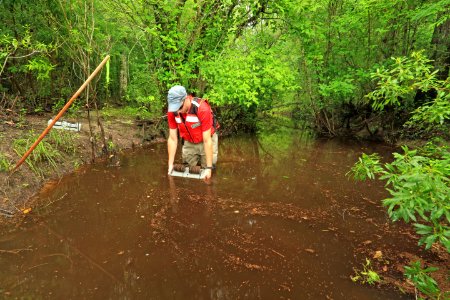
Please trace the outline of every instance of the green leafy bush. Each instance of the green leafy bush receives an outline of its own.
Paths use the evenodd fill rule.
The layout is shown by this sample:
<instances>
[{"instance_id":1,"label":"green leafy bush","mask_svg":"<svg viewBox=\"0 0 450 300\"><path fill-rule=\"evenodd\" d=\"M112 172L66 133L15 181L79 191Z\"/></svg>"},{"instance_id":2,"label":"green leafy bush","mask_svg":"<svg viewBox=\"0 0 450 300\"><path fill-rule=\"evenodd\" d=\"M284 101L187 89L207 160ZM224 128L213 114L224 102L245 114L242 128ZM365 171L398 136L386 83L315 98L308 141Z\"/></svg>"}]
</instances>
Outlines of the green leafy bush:
<instances>
[{"instance_id":1,"label":"green leafy bush","mask_svg":"<svg viewBox=\"0 0 450 300\"><path fill-rule=\"evenodd\" d=\"M428 274L432 273L438 270L438 268L430 267L423 269L421 267L420 261L414 261L409 266L405 266L405 277L413 282L416 288L430 299L446 299L450 296L450 292L446 292L442 293L438 286L437 282L431 277Z\"/></svg>"},{"instance_id":2,"label":"green leafy bush","mask_svg":"<svg viewBox=\"0 0 450 300\"><path fill-rule=\"evenodd\" d=\"M435 243L441 244L450 253L450 155L449 148L444 143L435 141L417 149L410 149L406 146L402 147L403 153L394 153L394 160L390 163L381 163L379 155L375 154L363 154L349 173L357 180L363 180L367 178L384 180L391 197L383 200L383 205L388 208L389 217L394 221L402 220L407 223L412 222L418 235L420 235L419 244L428 249ZM376 89L366 96L372 101L372 107L376 110L383 110L388 106L410 113L410 120L405 123L406 127L422 130L432 136L436 134L441 135L447 131L450 112L449 79L443 81L438 79L429 59L421 52L413 52L410 57L392 58L393 62L389 67L380 68L373 74L373 78L378 80ZM419 262L415 262L410 266L405 266L405 276L413 282L418 290L432 299L441 299L442 294L439 289L435 280L428 275L437 269L433 268L421 269ZM423 93L432 92L427 94L429 102L417 107L414 101L419 91Z\"/></svg>"},{"instance_id":3,"label":"green leafy bush","mask_svg":"<svg viewBox=\"0 0 450 300\"><path fill-rule=\"evenodd\" d=\"M371 76L378 81L376 89L366 96L372 101L372 107L376 110L383 110L387 106L392 106L402 108L411 113L410 119L405 125L410 128L422 130L426 132L441 131L448 129L448 122L450 118L450 79L448 78L444 81L437 79L436 75L438 71L434 70L430 60L421 52L414 52L408 57L402 57L392 58L393 63L388 67L381 67ZM418 91L425 93L431 91L435 92L436 96L417 108L414 108L414 99Z\"/></svg>"},{"instance_id":4,"label":"green leafy bush","mask_svg":"<svg viewBox=\"0 0 450 300\"><path fill-rule=\"evenodd\" d=\"M38 80L42 80L49 79L50 77L50 72L56 67L50 63L47 58L43 57L38 57L36 58L30 59L27 65L26 64L26 69L35 73L35 75Z\"/></svg>"},{"instance_id":5,"label":"green leafy bush","mask_svg":"<svg viewBox=\"0 0 450 300\"><path fill-rule=\"evenodd\" d=\"M298 88L297 84L289 64L275 48L269 49L263 49L253 46L259 42L252 38L242 39L241 43L218 56L213 60L205 62L202 66L202 74L210 85L211 87L207 94L213 103L219 105L231 105L248 107L255 105L262 109L272 108L272 104L289 95L289 93Z\"/></svg>"},{"instance_id":6,"label":"green leafy bush","mask_svg":"<svg viewBox=\"0 0 450 300\"><path fill-rule=\"evenodd\" d=\"M443 91L438 91L437 95L435 100L424 105L416 109L411 118L410 121L405 124L406 126L419 129L428 132L432 132L437 130L445 132L446 130L448 133L448 124L445 123L450 119L450 93ZM446 85L442 87L449 91L450 91L450 82L447 78Z\"/></svg>"},{"instance_id":7,"label":"green leafy bush","mask_svg":"<svg viewBox=\"0 0 450 300\"><path fill-rule=\"evenodd\" d=\"M369 178L373 179L377 177L381 180L386 180L386 185L391 197L383 200L383 205L388 207L388 213L393 222L401 219L408 223L412 221L417 233L422 236L419 242L429 249L433 243L440 242L450 253L450 153L447 146L438 146L430 142L426 146L412 151L406 146L402 147L404 154L394 153L394 162L382 164L376 154L362 156L352 169L353 177L358 180Z\"/></svg>"},{"instance_id":8,"label":"green leafy bush","mask_svg":"<svg viewBox=\"0 0 450 300\"><path fill-rule=\"evenodd\" d=\"M436 71L432 71L431 61L421 52L413 52L410 57L392 57L392 64L388 67L380 67L376 72L372 74L372 78L377 80L377 88L366 96L373 101L372 105L375 110L382 110L387 106L391 105L396 106L410 106L418 89L423 91L427 91L432 88L437 84Z\"/></svg>"}]
</instances>

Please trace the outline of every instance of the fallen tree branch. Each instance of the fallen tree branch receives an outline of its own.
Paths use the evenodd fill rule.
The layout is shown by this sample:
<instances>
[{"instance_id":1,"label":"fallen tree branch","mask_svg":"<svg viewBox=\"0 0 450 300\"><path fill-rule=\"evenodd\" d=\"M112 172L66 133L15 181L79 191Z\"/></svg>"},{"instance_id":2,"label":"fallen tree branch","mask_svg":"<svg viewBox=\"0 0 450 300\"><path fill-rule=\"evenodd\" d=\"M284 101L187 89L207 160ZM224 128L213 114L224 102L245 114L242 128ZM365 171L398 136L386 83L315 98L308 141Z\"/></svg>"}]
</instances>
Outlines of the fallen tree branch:
<instances>
[{"instance_id":1,"label":"fallen tree branch","mask_svg":"<svg viewBox=\"0 0 450 300\"><path fill-rule=\"evenodd\" d=\"M20 252L27 251L33 251L32 249L28 248L23 248L25 249L20 249L4 250L0 249L0 253L16 254L16 255L20 253Z\"/></svg>"}]
</instances>

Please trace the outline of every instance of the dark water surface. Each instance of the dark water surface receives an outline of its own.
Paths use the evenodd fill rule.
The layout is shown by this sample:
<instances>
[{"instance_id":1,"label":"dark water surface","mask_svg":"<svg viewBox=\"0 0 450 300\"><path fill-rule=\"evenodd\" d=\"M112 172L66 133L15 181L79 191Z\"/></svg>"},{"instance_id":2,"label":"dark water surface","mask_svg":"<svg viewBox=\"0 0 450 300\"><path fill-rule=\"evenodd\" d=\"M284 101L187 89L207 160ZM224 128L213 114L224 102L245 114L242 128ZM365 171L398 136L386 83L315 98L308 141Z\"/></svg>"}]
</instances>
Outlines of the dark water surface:
<instances>
[{"instance_id":1,"label":"dark water surface","mask_svg":"<svg viewBox=\"0 0 450 300\"><path fill-rule=\"evenodd\" d=\"M56 185L48 185L38 194L40 209L31 212L26 223L9 235L0 238L0 249L21 249L17 254L7 253L0 254L0 295L18 298L81 299L85 298L106 299L402 299L407 297L396 292L353 283L350 279L354 267L361 267L364 257L357 254L367 240L400 243L395 237L383 236L383 228L378 225L387 223L384 209L379 206L379 200L386 195L381 185L353 182L344 176L361 152L387 152L387 148L312 139L306 136L267 134L263 136L225 139L221 141L218 168L211 185L194 179L168 178L166 174L166 144L161 144L120 157L120 166L96 164L64 178Z\"/></svg>"}]
</instances>

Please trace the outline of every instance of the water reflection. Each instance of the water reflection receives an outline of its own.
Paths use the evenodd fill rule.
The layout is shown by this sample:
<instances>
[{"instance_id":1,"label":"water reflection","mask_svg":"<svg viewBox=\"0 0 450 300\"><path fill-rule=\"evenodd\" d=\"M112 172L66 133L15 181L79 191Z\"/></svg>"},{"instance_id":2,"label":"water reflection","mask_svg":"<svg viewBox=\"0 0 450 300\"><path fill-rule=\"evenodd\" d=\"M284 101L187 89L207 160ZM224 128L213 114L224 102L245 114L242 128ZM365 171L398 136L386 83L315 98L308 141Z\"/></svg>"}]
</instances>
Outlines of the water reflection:
<instances>
[{"instance_id":1,"label":"water reflection","mask_svg":"<svg viewBox=\"0 0 450 300\"><path fill-rule=\"evenodd\" d=\"M384 236L383 229L377 225L386 223L384 210L369 202L380 198L384 192L381 186L350 182L344 175L361 151L371 150L365 145L340 143L336 141L313 140L310 136L290 133L271 132L258 137L248 136L225 139L221 142L219 167L211 184L190 179L166 177L166 146L162 144L122 157L120 166L97 165L85 168L65 178L56 186L50 186L39 193L41 207L10 239L0 242L0 249L30 249L11 256L0 256L0 279L2 292L17 298L27 298L200 299L270 299L277 298L322 299L398 299L402 296L392 291L383 291L352 283L349 278L353 271L357 247L366 240L380 241L379 236L393 243L405 243L401 238Z\"/></svg>"}]
</instances>

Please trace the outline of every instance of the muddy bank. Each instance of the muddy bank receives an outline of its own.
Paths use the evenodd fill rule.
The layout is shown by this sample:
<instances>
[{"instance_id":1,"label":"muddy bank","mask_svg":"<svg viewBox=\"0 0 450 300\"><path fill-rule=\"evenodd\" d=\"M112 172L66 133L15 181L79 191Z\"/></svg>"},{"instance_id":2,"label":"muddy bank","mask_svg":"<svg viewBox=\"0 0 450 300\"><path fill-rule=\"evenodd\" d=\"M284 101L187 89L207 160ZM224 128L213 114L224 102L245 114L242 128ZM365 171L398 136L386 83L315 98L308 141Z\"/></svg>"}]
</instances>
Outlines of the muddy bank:
<instances>
[{"instance_id":1,"label":"muddy bank","mask_svg":"<svg viewBox=\"0 0 450 300\"><path fill-rule=\"evenodd\" d=\"M44 156L46 151L51 152L51 159L44 158L31 166L25 163L15 172L11 174L5 170L14 166L21 157L17 152L20 147L25 148L35 140L30 137L36 137L46 128L48 120L52 118L51 114L31 115L19 115L10 111L9 114L0 114L0 160L2 167L0 171L0 225L14 222L30 211L38 203L31 203L30 199L44 184L51 185L58 181L63 175L74 171L83 165L102 160L112 164L118 164L117 154L123 151L130 151L136 147L140 147L151 143L163 141L161 131L154 130L144 122L129 118L117 118L109 116L100 119L100 127L95 116L91 117L91 127L86 117L64 117L60 119L68 122L81 124L81 132L54 129L50 132L54 135L44 138L43 142L47 142L50 149L42 151Z\"/></svg>"}]
</instances>

